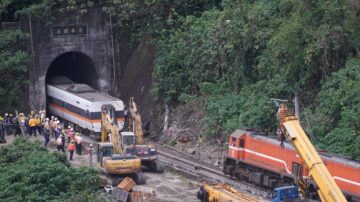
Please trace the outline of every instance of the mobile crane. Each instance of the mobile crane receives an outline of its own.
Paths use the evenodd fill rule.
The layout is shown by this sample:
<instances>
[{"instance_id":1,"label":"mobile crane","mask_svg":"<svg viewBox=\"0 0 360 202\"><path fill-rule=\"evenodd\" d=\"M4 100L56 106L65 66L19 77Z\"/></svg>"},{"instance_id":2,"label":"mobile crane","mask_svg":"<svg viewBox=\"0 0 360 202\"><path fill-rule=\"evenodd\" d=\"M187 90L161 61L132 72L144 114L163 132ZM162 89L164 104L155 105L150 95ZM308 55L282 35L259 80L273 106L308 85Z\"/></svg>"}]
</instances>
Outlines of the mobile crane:
<instances>
[{"instance_id":1,"label":"mobile crane","mask_svg":"<svg viewBox=\"0 0 360 202\"><path fill-rule=\"evenodd\" d=\"M140 114L138 111L137 106L135 102L133 97L131 97L129 103L129 107L128 107L130 115L128 118L129 133L133 133L135 137L135 144L133 148L127 148L127 153L131 153L141 159L141 164L156 172L161 173L164 171L162 163L158 160L157 155L156 149L154 145L150 145L144 144L144 138L142 126L142 122Z\"/></svg>"},{"instance_id":2,"label":"mobile crane","mask_svg":"<svg viewBox=\"0 0 360 202\"><path fill-rule=\"evenodd\" d=\"M277 115L279 122L279 128L282 135L283 135L293 144L299 155L305 163L309 171L309 175L315 182L318 188L317 192L321 200L321 201L332 202L345 202L347 201L345 197L340 189L334 180L317 152L305 133L301 126L299 121L288 109L285 103L279 103L275 100L274 100L279 107Z\"/></svg>"},{"instance_id":3,"label":"mobile crane","mask_svg":"<svg viewBox=\"0 0 360 202\"><path fill-rule=\"evenodd\" d=\"M227 201L231 202L233 201L252 202L256 202L259 200L249 194L241 192L238 191L226 183L214 185L209 184L204 182L200 187L198 191L197 192L197 198L202 202L216 202Z\"/></svg>"},{"instance_id":4,"label":"mobile crane","mask_svg":"<svg viewBox=\"0 0 360 202\"><path fill-rule=\"evenodd\" d=\"M122 178L128 176L134 179L137 184L145 184L145 179L141 171L141 160L135 156L130 154L126 150L126 146L134 144L135 139L133 135L126 132L120 133L121 128L117 124L115 117L115 108L111 105L103 105L101 111L101 143L98 143L97 154L97 159L100 165L101 170L109 176L112 180L112 185L117 185L121 177Z\"/></svg>"}]
</instances>

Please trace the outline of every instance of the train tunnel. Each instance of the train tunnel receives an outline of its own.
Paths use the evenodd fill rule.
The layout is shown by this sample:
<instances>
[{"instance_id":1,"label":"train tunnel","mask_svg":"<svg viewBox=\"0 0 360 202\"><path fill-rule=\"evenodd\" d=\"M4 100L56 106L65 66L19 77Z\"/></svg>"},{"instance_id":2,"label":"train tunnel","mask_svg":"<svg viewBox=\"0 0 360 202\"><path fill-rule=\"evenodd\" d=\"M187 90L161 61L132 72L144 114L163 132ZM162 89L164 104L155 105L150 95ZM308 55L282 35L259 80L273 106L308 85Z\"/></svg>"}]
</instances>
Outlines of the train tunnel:
<instances>
[{"instance_id":1,"label":"train tunnel","mask_svg":"<svg viewBox=\"0 0 360 202\"><path fill-rule=\"evenodd\" d=\"M58 56L51 64L48 70L46 77L46 83L48 83L56 76L64 76L69 78L73 81L79 83L83 83L88 85L95 89L99 90L98 83L97 84L98 79L98 75L95 68L94 64L91 58L84 54L80 52L67 52Z\"/></svg>"}]
</instances>

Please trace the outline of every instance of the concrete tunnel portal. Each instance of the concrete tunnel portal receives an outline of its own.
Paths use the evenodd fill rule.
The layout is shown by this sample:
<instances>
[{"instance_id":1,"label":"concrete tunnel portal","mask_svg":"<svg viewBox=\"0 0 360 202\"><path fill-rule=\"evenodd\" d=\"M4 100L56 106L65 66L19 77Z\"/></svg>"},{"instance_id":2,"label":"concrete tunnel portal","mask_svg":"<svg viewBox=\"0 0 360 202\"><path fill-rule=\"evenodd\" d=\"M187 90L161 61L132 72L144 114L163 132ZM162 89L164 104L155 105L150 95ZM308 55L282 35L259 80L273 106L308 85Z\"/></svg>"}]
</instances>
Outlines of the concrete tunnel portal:
<instances>
[{"instance_id":1,"label":"concrete tunnel portal","mask_svg":"<svg viewBox=\"0 0 360 202\"><path fill-rule=\"evenodd\" d=\"M66 52L56 57L50 65L47 72L46 77L46 83L51 83L51 79L57 76L64 76L69 78L73 81L79 83L83 83L88 85L97 90L99 90L98 81L99 77L93 62L91 58L85 54L80 52Z\"/></svg>"}]
</instances>

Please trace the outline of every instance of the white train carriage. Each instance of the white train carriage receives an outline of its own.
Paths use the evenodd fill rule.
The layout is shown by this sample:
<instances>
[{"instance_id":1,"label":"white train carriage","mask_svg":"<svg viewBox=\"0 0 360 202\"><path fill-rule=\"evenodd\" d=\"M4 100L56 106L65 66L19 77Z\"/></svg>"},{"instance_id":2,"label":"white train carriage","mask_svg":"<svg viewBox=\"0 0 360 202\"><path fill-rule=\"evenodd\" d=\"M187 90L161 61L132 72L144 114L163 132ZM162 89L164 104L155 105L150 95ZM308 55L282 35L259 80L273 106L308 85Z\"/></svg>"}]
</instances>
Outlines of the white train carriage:
<instances>
[{"instance_id":1,"label":"white train carriage","mask_svg":"<svg viewBox=\"0 0 360 202\"><path fill-rule=\"evenodd\" d=\"M123 129L124 123L124 110L125 106L121 100L108 95L104 94L93 89L89 86L84 84L68 83L62 83L58 84L46 84L47 96L47 104L49 112L54 115L61 118L66 120L92 132L97 133L101 132L101 107L106 104L110 104L114 106L115 110L115 116L119 127Z\"/></svg>"}]
</instances>

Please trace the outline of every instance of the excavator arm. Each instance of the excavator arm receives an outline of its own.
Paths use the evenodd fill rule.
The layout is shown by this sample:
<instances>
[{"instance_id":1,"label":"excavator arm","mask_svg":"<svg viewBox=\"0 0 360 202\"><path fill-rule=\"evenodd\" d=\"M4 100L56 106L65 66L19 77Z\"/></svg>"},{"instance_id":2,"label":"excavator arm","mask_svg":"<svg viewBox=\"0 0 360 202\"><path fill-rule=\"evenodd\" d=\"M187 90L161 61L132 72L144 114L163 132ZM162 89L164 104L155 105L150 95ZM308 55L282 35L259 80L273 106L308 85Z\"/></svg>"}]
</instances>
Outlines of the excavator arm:
<instances>
[{"instance_id":1,"label":"excavator arm","mask_svg":"<svg viewBox=\"0 0 360 202\"><path fill-rule=\"evenodd\" d=\"M120 128L119 128L114 120L114 116L111 117L111 115L114 115L114 107L111 105L104 105L103 107L102 105L101 116L102 125L101 134L101 141L104 142L110 141L109 142L113 143L114 147L113 148L114 154L119 154L123 153L123 147L121 143L121 141Z\"/></svg>"},{"instance_id":2,"label":"excavator arm","mask_svg":"<svg viewBox=\"0 0 360 202\"><path fill-rule=\"evenodd\" d=\"M130 115L131 117L129 121L130 130L132 130L133 131L136 138L136 143L137 145L141 145L144 144L143 132L142 127L142 122L140 114L138 111L137 106L134 100L134 96L130 98L129 109Z\"/></svg>"},{"instance_id":3,"label":"excavator arm","mask_svg":"<svg viewBox=\"0 0 360 202\"><path fill-rule=\"evenodd\" d=\"M286 104L280 104L278 114L279 121L280 125L280 129L290 142L293 144L301 158L302 158L306 165L309 170L309 176L314 180L318 187L318 193L322 201L333 202L343 202L347 201L344 196L342 192L332 177L313 145L308 138L301 126L298 119L288 111Z\"/></svg>"}]
</instances>

